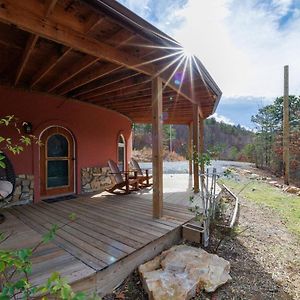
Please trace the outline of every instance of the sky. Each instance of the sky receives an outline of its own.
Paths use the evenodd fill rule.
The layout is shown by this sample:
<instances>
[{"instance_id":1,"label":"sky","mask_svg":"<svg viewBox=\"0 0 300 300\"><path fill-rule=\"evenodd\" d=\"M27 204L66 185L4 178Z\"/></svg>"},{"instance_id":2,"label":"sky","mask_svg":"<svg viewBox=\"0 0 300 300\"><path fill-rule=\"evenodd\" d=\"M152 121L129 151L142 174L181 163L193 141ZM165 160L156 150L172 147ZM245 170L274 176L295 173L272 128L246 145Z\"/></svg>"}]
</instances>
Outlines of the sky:
<instances>
[{"instance_id":1,"label":"sky","mask_svg":"<svg viewBox=\"0 0 300 300\"><path fill-rule=\"evenodd\" d=\"M197 56L202 62L215 80L222 91L223 95L215 116L219 120L233 124L239 124L248 128L256 127L251 122L251 116L255 114L259 108L270 103L278 96L283 95L283 65L289 65L290 75L290 94L300 95L300 0L119 0L119 2L128 8L180 42L189 52Z\"/></svg>"}]
</instances>

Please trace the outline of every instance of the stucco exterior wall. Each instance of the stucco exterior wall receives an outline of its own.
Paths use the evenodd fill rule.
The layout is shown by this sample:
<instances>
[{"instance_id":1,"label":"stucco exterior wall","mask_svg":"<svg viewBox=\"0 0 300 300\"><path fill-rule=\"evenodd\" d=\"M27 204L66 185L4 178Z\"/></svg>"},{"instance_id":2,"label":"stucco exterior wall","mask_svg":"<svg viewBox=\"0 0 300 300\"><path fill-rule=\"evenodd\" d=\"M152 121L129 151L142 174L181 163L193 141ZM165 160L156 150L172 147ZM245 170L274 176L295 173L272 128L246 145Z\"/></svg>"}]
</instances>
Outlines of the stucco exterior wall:
<instances>
[{"instance_id":1,"label":"stucco exterior wall","mask_svg":"<svg viewBox=\"0 0 300 300\"><path fill-rule=\"evenodd\" d=\"M76 180L76 192L81 193L81 181L80 176L82 168L99 166L103 167L107 165L107 159L117 160L117 143L119 134L123 134L126 140L126 156L128 161L130 160L132 144L132 123L128 118L115 112L73 100L53 96L40 93L21 90L0 86L0 103L1 107L0 116L14 115L22 121L32 122L33 128L33 134L38 138L47 127L55 125L61 126L67 129L72 133L75 143L75 154L76 162L75 166ZM30 174L34 176L35 180L34 189L35 201L39 201L39 150L39 145L32 145L27 148L19 155L9 155L12 161L17 174ZM1 128L1 135L13 135L14 131L10 129L5 129Z\"/></svg>"}]
</instances>

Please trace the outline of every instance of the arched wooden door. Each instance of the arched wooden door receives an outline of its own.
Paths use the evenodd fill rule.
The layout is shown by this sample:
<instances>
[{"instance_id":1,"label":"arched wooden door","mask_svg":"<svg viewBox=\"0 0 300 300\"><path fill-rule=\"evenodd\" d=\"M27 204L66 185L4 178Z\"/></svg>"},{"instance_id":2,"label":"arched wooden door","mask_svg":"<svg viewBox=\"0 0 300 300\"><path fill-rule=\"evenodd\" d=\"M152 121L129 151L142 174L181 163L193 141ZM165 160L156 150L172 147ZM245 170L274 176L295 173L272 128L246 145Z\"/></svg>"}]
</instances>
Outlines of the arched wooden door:
<instances>
[{"instance_id":1,"label":"arched wooden door","mask_svg":"<svg viewBox=\"0 0 300 300\"><path fill-rule=\"evenodd\" d=\"M44 131L41 137L42 147L41 145L40 160L40 187L41 197L56 196L74 193L74 165L75 161L74 144L72 136L69 131L61 127L50 127Z\"/></svg>"}]
</instances>

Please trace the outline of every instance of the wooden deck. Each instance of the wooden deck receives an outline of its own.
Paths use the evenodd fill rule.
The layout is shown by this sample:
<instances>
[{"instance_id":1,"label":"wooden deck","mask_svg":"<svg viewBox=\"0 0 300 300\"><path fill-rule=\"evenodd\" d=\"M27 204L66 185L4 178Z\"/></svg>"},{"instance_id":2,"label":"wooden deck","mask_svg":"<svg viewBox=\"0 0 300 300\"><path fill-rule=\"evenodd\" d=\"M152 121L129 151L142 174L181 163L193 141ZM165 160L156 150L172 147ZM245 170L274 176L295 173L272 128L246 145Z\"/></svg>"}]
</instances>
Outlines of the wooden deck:
<instances>
[{"instance_id":1,"label":"wooden deck","mask_svg":"<svg viewBox=\"0 0 300 300\"><path fill-rule=\"evenodd\" d=\"M164 249L179 241L181 236L181 225L190 220L193 216L186 207L168 202L164 202L164 217L156 220L152 218L152 203L145 195L132 194L125 196L113 196L85 197L49 204L43 202L39 204L15 207L6 211L7 221L0 225L0 231L10 233L11 237L0 245L1 248L9 248L32 247L41 239L41 235L47 232L53 223L63 227L58 232L53 242L40 246L33 258L33 271L31 278L34 283L38 284L45 280L52 272L56 271L60 272L62 276L66 277L76 290L96 291L102 295L110 291L118 284L135 268L140 264L156 255ZM71 224L68 217L70 213L75 213L77 217Z\"/></svg>"}]
</instances>

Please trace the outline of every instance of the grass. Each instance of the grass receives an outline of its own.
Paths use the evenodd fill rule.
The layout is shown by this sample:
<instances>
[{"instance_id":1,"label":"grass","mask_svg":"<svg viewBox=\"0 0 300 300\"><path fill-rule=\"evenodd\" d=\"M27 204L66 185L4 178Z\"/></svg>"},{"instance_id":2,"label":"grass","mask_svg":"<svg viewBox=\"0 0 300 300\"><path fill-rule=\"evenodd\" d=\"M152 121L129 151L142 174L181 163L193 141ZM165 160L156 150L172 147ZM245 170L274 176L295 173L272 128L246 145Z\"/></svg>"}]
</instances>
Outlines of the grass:
<instances>
[{"instance_id":1,"label":"grass","mask_svg":"<svg viewBox=\"0 0 300 300\"><path fill-rule=\"evenodd\" d=\"M230 188L236 193L242 190L240 194L242 197L273 209L278 212L281 217L285 222L287 227L289 231L295 234L300 238L300 197L296 195L286 193L279 189L271 185L261 181L254 180L250 180L238 181L233 179L229 179L225 178L227 179L222 179L222 183L223 183Z\"/></svg>"}]
</instances>

